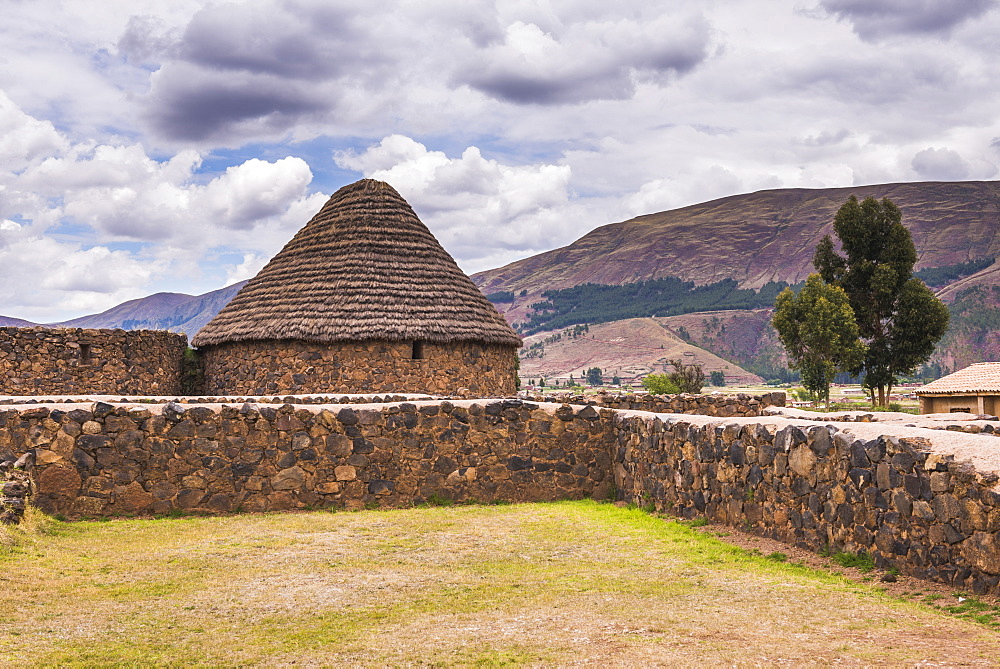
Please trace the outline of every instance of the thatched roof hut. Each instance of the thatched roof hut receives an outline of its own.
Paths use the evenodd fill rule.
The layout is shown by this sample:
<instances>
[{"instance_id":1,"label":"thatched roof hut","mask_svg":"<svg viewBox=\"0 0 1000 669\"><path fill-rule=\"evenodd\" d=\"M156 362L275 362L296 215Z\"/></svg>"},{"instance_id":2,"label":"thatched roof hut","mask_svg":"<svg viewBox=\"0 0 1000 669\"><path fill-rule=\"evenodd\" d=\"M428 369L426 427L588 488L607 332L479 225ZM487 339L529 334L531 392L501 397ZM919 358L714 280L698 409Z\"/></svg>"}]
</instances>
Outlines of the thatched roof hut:
<instances>
[{"instance_id":1,"label":"thatched roof hut","mask_svg":"<svg viewBox=\"0 0 1000 669\"><path fill-rule=\"evenodd\" d=\"M326 204L191 342L199 347L254 340L295 340L322 342L420 340L439 343L471 341L518 348L522 341L440 244L396 190L383 181L365 179L339 189Z\"/></svg>"}]
</instances>

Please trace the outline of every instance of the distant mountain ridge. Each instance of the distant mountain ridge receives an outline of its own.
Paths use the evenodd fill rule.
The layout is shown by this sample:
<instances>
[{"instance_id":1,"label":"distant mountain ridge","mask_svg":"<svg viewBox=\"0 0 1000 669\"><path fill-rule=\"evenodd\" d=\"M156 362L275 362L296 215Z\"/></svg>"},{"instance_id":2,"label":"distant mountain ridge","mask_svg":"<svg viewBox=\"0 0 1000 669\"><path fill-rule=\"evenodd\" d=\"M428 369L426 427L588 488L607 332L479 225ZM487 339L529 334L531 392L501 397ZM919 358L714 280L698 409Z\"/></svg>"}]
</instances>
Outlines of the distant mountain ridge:
<instances>
[{"instance_id":1,"label":"distant mountain ridge","mask_svg":"<svg viewBox=\"0 0 1000 669\"><path fill-rule=\"evenodd\" d=\"M0 327L29 327L36 326L39 325L22 319L0 316Z\"/></svg>"},{"instance_id":2,"label":"distant mountain ridge","mask_svg":"<svg viewBox=\"0 0 1000 669\"><path fill-rule=\"evenodd\" d=\"M473 275L473 280L487 294L510 292L517 298L503 309L510 322L517 323L528 319L530 308L546 290L570 288L585 283L616 285L673 277L703 285L733 278L743 288L759 288L772 281L801 282L812 270L811 261L817 242L831 231L835 211L852 195L891 198L902 210L904 224L911 230L919 257L917 268L949 266L985 257L1000 257L1000 181L972 182L923 182L886 184L830 189L780 189L733 196L601 226L569 245ZM990 284L999 276L987 268L980 272ZM964 279L967 285L978 285L978 277Z\"/></svg>"},{"instance_id":3,"label":"distant mountain ridge","mask_svg":"<svg viewBox=\"0 0 1000 669\"><path fill-rule=\"evenodd\" d=\"M197 296L164 292L125 302L103 312L56 323L45 324L46 327L98 328L117 328L129 330L147 329L164 330L187 334L189 339L220 311L247 282L243 281ZM0 316L0 325L23 327L40 325L19 319Z\"/></svg>"}]
</instances>

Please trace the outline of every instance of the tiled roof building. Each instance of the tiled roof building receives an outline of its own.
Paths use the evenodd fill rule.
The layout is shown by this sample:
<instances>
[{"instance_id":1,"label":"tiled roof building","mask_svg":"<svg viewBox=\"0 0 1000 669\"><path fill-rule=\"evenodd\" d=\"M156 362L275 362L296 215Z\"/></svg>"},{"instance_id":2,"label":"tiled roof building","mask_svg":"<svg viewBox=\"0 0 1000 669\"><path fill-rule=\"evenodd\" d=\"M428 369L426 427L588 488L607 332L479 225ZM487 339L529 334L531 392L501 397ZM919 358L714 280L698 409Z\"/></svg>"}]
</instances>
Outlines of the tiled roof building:
<instances>
[{"instance_id":1,"label":"tiled roof building","mask_svg":"<svg viewBox=\"0 0 1000 669\"><path fill-rule=\"evenodd\" d=\"M997 415L1000 410L1000 362L984 362L975 364L939 379L915 391L920 400L920 413L968 412L972 413Z\"/></svg>"}]
</instances>

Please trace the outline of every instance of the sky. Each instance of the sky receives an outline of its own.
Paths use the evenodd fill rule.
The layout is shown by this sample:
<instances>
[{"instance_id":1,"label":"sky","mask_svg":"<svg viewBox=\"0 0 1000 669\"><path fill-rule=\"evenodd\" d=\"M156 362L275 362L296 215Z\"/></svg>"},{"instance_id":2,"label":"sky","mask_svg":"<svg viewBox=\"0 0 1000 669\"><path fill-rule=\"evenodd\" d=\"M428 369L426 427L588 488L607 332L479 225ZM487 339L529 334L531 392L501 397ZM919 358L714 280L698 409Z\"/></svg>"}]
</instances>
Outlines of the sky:
<instances>
[{"instance_id":1,"label":"sky","mask_svg":"<svg viewBox=\"0 0 1000 669\"><path fill-rule=\"evenodd\" d=\"M402 0L398 1L262 0L203 2L184 0L0 0L0 314L44 323L102 311L123 301L163 291L201 294L253 276L338 188L365 176L387 181L398 190L467 273L489 269L569 243L600 225L739 193L782 187L835 187L900 181L997 179L1000 153L1000 0L616 0Z\"/></svg>"}]
</instances>

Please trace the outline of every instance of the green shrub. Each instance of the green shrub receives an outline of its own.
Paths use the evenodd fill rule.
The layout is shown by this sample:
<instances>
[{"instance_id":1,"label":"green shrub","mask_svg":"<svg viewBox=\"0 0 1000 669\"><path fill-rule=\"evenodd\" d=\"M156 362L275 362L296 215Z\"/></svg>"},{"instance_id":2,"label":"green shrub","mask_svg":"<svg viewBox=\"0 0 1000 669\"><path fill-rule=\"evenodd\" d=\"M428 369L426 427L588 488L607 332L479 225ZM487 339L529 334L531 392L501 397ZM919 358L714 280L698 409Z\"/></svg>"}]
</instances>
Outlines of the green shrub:
<instances>
[{"instance_id":1,"label":"green shrub","mask_svg":"<svg viewBox=\"0 0 1000 669\"><path fill-rule=\"evenodd\" d=\"M648 374L642 381L642 385L649 393L659 395L676 394L681 391L675 382L666 374Z\"/></svg>"}]
</instances>

